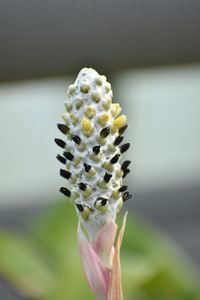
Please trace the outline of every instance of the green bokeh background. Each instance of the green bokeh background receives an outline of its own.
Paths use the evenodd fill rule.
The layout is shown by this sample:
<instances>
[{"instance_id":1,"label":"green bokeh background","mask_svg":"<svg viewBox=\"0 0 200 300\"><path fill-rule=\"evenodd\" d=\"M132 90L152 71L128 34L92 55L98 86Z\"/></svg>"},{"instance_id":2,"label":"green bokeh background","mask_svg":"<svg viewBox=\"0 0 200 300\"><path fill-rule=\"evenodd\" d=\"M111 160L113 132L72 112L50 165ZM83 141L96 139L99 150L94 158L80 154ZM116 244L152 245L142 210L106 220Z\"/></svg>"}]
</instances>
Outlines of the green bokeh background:
<instances>
[{"instance_id":1,"label":"green bokeh background","mask_svg":"<svg viewBox=\"0 0 200 300\"><path fill-rule=\"evenodd\" d=\"M77 237L76 233L77 223L77 219L73 207L68 203L64 203L58 199L58 204L50 208L32 226L28 234L20 235L5 231L0 231L0 247L1 251L0 260L0 276L12 283L20 292L30 299L50 300L79 299L83 299L92 300L94 297L89 289L81 268L80 262L77 249ZM189 261L183 256L181 257L180 250L175 247L172 242L136 216L130 213L128 216L128 220L121 251L122 271L124 296L124 300L196 300L200 299L200 289L198 285L199 276ZM121 218L119 217L118 223L121 224Z\"/></svg>"}]
</instances>

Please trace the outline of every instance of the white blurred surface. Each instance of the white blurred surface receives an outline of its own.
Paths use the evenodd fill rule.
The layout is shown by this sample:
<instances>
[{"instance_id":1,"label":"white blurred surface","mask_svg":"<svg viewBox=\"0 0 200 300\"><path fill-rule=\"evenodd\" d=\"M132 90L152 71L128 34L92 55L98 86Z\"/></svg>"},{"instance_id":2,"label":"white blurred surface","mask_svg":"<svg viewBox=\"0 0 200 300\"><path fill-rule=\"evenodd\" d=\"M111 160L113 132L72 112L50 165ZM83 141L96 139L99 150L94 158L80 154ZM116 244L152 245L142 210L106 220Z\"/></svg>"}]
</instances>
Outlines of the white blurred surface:
<instances>
[{"instance_id":1,"label":"white blurred surface","mask_svg":"<svg viewBox=\"0 0 200 300\"><path fill-rule=\"evenodd\" d=\"M54 138L60 135L55 124L60 120L60 115L64 108L63 104L66 97L66 88L70 83L69 79L67 80L62 78L60 79L37 80L10 84L5 84L0 87L0 121L1 135L0 162L0 205L11 203L15 201L39 201L57 196L59 184L61 183L59 174L59 165L55 157L59 148L54 144Z\"/></svg>"},{"instance_id":2,"label":"white blurred surface","mask_svg":"<svg viewBox=\"0 0 200 300\"><path fill-rule=\"evenodd\" d=\"M126 135L126 139L131 141L132 147L126 156L132 160L132 173L127 180L136 191L166 187L173 185L181 185L200 180L200 120L200 66L187 66L189 67L161 68L143 71L126 72L115 77L113 83L114 94L123 106L123 112L128 115L129 128ZM33 201L50 200L58 195L58 189L63 182L59 175L59 163L54 159L59 150L53 141L55 137L61 137L56 127L60 115L64 108L63 103L66 98L66 86L73 82L75 78L60 78L6 84L0 85L0 206L11 204L22 201Z\"/></svg>"},{"instance_id":3,"label":"white blurred surface","mask_svg":"<svg viewBox=\"0 0 200 300\"><path fill-rule=\"evenodd\" d=\"M127 137L131 142L133 148L129 151L129 155L133 161L133 178L135 190L139 190L180 185L188 185L193 182L200 182L200 65L193 65L184 67L173 67L159 68L141 71L127 72L116 77L115 84L115 95L122 100L124 110L128 117L129 129L127 132Z\"/></svg>"}]
</instances>

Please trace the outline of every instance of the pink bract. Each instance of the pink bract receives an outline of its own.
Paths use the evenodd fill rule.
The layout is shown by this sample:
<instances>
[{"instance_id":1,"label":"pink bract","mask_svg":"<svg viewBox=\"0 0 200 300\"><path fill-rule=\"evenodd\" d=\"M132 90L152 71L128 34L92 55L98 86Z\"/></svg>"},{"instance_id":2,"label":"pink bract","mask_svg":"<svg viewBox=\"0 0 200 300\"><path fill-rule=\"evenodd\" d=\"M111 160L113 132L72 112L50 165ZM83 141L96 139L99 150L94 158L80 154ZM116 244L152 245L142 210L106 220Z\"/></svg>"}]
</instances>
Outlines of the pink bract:
<instances>
[{"instance_id":1,"label":"pink bract","mask_svg":"<svg viewBox=\"0 0 200 300\"><path fill-rule=\"evenodd\" d=\"M127 212L124 217L122 227L119 233L117 241L114 247L114 243L117 231L117 227L116 223L112 220L108 221L99 231L91 245L89 242L79 224L78 231L78 243L81 261L87 280L91 289L95 295L96 299L107 300L121 300L123 299L121 283L121 276L120 253L120 249L126 224Z\"/></svg>"}]
</instances>

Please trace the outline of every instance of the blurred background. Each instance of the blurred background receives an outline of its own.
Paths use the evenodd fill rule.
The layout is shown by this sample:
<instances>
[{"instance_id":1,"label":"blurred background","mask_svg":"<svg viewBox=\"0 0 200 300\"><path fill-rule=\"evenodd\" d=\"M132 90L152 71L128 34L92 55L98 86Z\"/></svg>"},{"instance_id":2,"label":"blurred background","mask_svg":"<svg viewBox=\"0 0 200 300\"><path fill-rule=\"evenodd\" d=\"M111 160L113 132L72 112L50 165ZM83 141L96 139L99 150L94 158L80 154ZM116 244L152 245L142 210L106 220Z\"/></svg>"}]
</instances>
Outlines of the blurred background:
<instances>
[{"instance_id":1,"label":"blurred background","mask_svg":"<svg viewBox=\"0 0 200 300\"><path fill-rule=\"evenodd\" d=\"M150 227L175 248L177 257L182 256L197 273L200 266L200 106L200 41L199 37L200 23L200 2L196 0L187 1L183 0L151 1L136 0L130 1L95 1L45 0L41 1L3 0L0 4L0 129L0 227L3 233L8 232L17 236L26 235L32 223L37 223L38 218L56 203L65 201L57 194L62 181L58 175L59 165L55 158L58 149L52 140L59 136L56 125L64 108L63 104L66 98L66 89L69 84L73 83L80 69L86 66L95 68L100 74L105 74L111 83L114 94L113 101L120 102L128 119L129 126L126 137L132 146L126 157L132 161L131 173L126 180L134 197L125 206L142 221L144 227ZM7 239L1 238L0 243L0 299L30 299L31 295L21 285L17 284L19 275L13 278L1 264L3 249ZM163 296L155 284L155 294L143 293L142 287L136 298L129 295L127 299L200 299L200 296ZM61 296L52 299L66 299ZM36 299L50 299L46 296ZM82 299L73 296L69 299ZM5 251L10 261L9 252ZM14 245L20 243L17 239Z\"/></svg>"}]
</instances>

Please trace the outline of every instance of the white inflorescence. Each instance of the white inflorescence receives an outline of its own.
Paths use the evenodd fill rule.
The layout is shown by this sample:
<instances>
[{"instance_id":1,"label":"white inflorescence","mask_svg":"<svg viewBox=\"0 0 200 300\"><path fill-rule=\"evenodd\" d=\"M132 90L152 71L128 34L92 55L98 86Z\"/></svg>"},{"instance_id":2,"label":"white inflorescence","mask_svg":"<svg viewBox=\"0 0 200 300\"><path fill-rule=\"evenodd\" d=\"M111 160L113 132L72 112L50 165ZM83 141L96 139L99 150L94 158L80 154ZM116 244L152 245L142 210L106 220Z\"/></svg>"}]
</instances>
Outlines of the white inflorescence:
<instances>
[{"instance_id":1,"label":"white inflorescence","mask_svg":"<svg viewBox=\"0 0 200 300\"><path fill-rule=\"evenodd\" d=\"M60 170L60 175L67 179L67 187L63 187L59 190L70 199L76 208L77 213L81 222L87 229L91 239L101 226L111 218L115 220L117 212L119 211L125 201L132 196L126 190L128 186L122 186L122 179L131 171L127 168L131 161L120 162L121 154L129 148L130 143L122 144L123 134L127 127L126 122L126 116L123 115L119 116L121 109L119 103L112 103L112 93L111 86L105 76L101 76L93 69L89 68L85 68L80 71L74 84L68 87L67 101L65 102L66 112L62 114L63 124L57 124L60 131L66 135L66 140L55 139L55 141L63 150L63 156L57 155L57 159L66 166Z\"/></svg>"}]
</instances>

